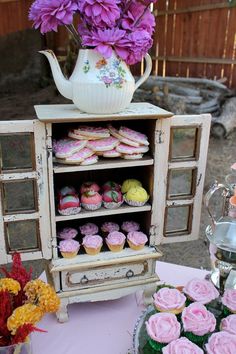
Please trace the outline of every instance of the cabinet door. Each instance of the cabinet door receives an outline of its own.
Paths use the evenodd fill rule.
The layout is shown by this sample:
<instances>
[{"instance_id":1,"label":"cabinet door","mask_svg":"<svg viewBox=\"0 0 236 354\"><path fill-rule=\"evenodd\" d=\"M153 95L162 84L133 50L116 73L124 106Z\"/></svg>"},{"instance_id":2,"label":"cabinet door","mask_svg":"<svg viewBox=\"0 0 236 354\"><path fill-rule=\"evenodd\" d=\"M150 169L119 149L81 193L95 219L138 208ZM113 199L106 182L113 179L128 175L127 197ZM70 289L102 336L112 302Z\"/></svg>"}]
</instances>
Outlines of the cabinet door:
<instances>
[{"instance_id":1,"label":"cabinet door","mask_svg":"<svg viewBox=\"0 0 236 354\"><path fill-rule=\"evenodd\" d=\"M197 239L199 234L200 221L203 191L209 138L211 119L209 114L201 115L177 115L170 118L157 121L156 130L155 173L154 193L155 196L153 204L151 236L151 244L159 244L188 241Z\"/></svg>"},{"instance_id":2,"label":"cabinet door","mask_svg":"<svg viewBox=\"0 0 236 354\"><path fill-rule=\"evenodd\" d=\"M36 120L22 121L5 121L0 122L0 263L7 263L11 261L11 254L16 251L20 252L22 256L22 260L30 260L42 258L51 259L50 224L47 166L47 158L45 138L45 129L44 124Z\"/></svg>"}]
</instances>

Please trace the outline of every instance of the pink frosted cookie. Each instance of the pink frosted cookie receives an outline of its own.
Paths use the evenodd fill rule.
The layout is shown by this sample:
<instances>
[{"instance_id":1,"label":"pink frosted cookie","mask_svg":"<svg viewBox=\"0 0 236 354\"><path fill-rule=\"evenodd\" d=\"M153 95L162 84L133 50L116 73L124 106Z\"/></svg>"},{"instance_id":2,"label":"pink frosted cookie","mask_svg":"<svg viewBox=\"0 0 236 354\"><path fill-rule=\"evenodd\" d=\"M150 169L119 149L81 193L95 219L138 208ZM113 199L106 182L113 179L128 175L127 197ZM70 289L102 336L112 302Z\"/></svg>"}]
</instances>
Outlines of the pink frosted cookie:
<instances>
[{"instance_id":1,"label":"pink frosted cookie","mask_svg":"<svg viewBox=\"0 0 236 354\"><path fill-rule=\"evenodd\" d=\"M87 158L83 161L81 162L81 166L83 166L95 164L98 162L98 156L94 155L91 156Z\"/></svg>"},{"instance_id":2,"label":"pink frosted cookie","mask_svg":"<svg viewBox=\"0 0 236 354\"><path fill-rule=\"evenodd\" d=\"M59 160L57 159L58 162L65 164L80 164L86 159L93 155L94 153L92 150L86 147L81 150L66 158Z\"/></svg>"},{"instance_id":3,"label":"pink frosted cookie","mask_svg":"<svg viewBox=\"0 0 236 354\"><path fill-rule=\"evenodd\" d=\"M98 233L98 229L99 230L97 225L93 223L88 223L84 224L85 225L79 227L81 234L86 236L87 235L93 235Z\"/></svg>"},{"instance_id":4,"label":"pink frosted cookie","mask_svg":"<svg viewBox=\"0 0 236 354\"><path fill-rule=\"evenodd\" d=\"M128 139L136 142L142 145L149 145L148 139L146 135L139 132L133 130L129 128L121 126L119 130L119 134Z\"/></svg>"},{"instance_id":5,"label":"pink frosted cookie","mask_svg":"<svg viewBox=\"0 0 236 354\"><path fill-rule=\"evenodd\" d=\"M68 137L78 140L95 140L96 138L92 137L86 137L86 136L75 133L75 130L70 130L68 134ZM97 139L101 139L99 138L97 138Z\"/></svg>"},{"instance_id":6,"label":"pink frosted cookie","mask_svg":"<svg viewBox=\"0 0 236 354\"><path fill-rule=\"evenodd\" d=\"M147 235L142 232L138 231L132 231L128 233L127 238L128 243L130 247L131 248L135 250L141 250L144 246L145 244L148 240Z\"/></svg>"},{"instance_id":7,"label":"pink frosted cookie","mask_svg":"<svg viewBox=\"0 0 236 354\"><path fill-rule=\"evenodd\" d=\"M130 155L135 154L140 154L145 153L149 150L148 146L144 146L136 147L129 146L125 144L119 144L116 148L117 151L122 154L126 154Z\"/></svg>"},{"instance_id":8,"label":"pink frosted cookie","mask_svg":"<svg viewBox=\"0 0 236 354\"><path fill-rule=\"evenodd\" d=\"M108 128L112 136L116 137L119 141L128 145L136 147L139 147L140 145L139 143L131 140L122 136L123 135L120 135L118 130L111 125L108 125Z\"/></svg>"},{"instance_id":9,"label":"pink frosted cookie","mask_svg":"<svg viewBox=\"0 0 236 354\"><path fill-rule=\"evenodd\" d=\"M99 192L100 188L98 184L94 182L88 181L90 182L86 182L81 185L80 189L80 193L82 194L90 191Z\"/></svg>"},{"instance_id":10,"label":"pink frosted cookie","mask_svg":"<svg viewBox=\"0 0 236 354\"><path fill-rule=\"evenodd\" d=\"M85 126L81 126L77 129L74 129L74 133L82 136L95 138L106 138L110 136L109 130L107 128L97 127Z\"/></svg>"},{"instance_id":11,"label":"pink frosted cookie","mask_svg":"<svg viewBox=\"0 0 236 354\"><path fill-rule=\"evenodd\" d=\"M139 231L140 229L140 224L136 222L132 221L126 221L122 223L121 228L123 231L128 233L134 231Z\"/></svg>"},{"instance_id":12,"label":"pink frosted cookie","mask_svg":"<svg viewBox=\"0 0 236 354\"><path fill-rule=\"evenodd\" d=\"M78 141L71 139L67 138L69 139L62 139L56 142L54 146L55 155L56 157L61 159L66 158L79 151L84 148L87 142L86 140L82 141Z\"/></svg>"},{"instance_id":13,"label":"pink frosted cookie","mask_svg":"<svg viewBox=\"0 0 236 354\"><path fill-rule=\"evenodd\" d=\"M117 151L115 150L117 149L113 149L105 152L103 152L102 156L106 158L114 158L119 157L122 155Z\"/></svg>"},{"instance_id":14,"label":"pink frosted cookie","mask_svg":"<svg viewBox=\"0 0 236 354\"><path fill-rule=\"evenodd\" d=\"M63 229L57 233L57 237L61 239L67 240L75 238L77 236L78 232L76 229L67 227Z\"/></svg>"},{"instance_id":15,"label":"pink frosted cookie","mask_svg":"<svg viewBox=\"0 0 236 354\"><path fill-rule=\"evenodd\" d=\"M105 138L97 140L92 140L87 142L87 147L88 147L94 151L99 151L97 152L113 150L119 143L119 141L118 139L113 137L108 137L110 138Z\"/></svg>"},{"instance_id":16,"label":"pink frosted cookie","mask_svg":"<svg viewBox=\"0 0 236 354\"><path fill-rule=\"evenodd\" d=\"M121 156L123 159L132 160L142 159L143 155L144 154L134 154L130 155L128 154L124 154L126 155L121 155Z\"/></svg>"},{"instance_id":17,"label":"pink frosted cookie","mask_svg":"<svg viewBox=\"0 0 236 354\"><path fill-rule=\"evenodd\" d=\"M83 246L87 254L91 255L95 255L99 253L103 244L103 240L101 236L97 235L86 235L83 239Z\"/></svg>"}]
</instances>

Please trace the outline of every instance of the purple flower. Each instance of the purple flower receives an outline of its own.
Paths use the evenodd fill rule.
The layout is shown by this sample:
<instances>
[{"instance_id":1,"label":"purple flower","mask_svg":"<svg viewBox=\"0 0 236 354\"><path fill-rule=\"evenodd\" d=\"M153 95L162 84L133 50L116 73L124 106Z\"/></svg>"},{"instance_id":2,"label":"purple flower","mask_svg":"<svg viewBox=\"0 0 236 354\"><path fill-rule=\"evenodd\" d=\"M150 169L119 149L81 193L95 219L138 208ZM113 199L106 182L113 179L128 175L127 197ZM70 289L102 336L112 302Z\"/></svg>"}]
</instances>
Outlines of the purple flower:
<instances>
[{"instance_id":1,"label":"purple flower","mask_svg":"<svg viewBox=\"0 0 236 354\"><path fill-rule=\"evenodd\" d=\"M142 3L146 6L148 6L152 4L152 3L156 3L158 1L156 0L142 0Z\"/></svg>"},{"instance_id":2,"label":"purple flower","mask_svg":"<svg viewBox=\"0 0 236 354\"><path fill-rule=\"evenodd\" d=\"M75 0L36 0L31 6L29 14L29 19L33 21L33 24L36 29L40 27L40 30L43 34L52 30L56 32L59 25L67 25L72 24L73 19L73 15L76 10L78 10L78 6Z\"/></svg>"},{"instance_id":3,"label":"purple flower","mask_svg":"<svg viewBox=\"0 0 236 354\"><path fill-rule=\"evenodd\" d=\"M126 32L117 28L111 28L113 29L108 29L104 30L98 29L96 32L95 30L90 32L89 34L82 36L82 44L85 46L95 47L96 51L98 51L103 57L107 58L111 57L112 53L112 49L116 50L119 45L120 40L125 36Z\"/></svg>"},{"instance_id":4,"label":"purple flower","mask_svg":"<svg viewBox=\"0 0 236 354\"><path fill-rule=\"evenodd\" d=\"M84 19L86 20L88 24L94 27L104 28L105 27L114 27L115 25L116 20L120 17L120 10L118 6L117 7L118 0L81 0L80 5L80 12L84 15Z\"/></svg>"},{"instance_id":5,"label":"purple flower","mask_svg":"<svg viewBox=\"0 0 236 354\"><path fill-rule=\"evenodd\" d=\"M129 7L129 8L126 14L125 13L121 22L121 25L123 29L132 31L136 28L133 27L139 28L137 29L142 29L152 34L154 30L155 24L155 18L148 8L147 8L143 5L141 3L133 2Z\"/></svg>"}]
</instances>

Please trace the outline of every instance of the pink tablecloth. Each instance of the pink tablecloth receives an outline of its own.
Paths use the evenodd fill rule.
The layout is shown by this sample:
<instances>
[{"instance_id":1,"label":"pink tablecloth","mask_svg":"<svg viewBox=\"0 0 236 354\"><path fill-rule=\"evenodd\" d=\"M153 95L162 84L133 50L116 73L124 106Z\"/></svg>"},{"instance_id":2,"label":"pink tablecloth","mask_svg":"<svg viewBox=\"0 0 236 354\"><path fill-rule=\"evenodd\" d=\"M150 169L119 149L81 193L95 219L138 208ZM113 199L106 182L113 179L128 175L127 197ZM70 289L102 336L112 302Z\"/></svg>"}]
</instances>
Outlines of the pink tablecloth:
<instances>
[{"instance_id":1,"label":"pink tablecloth","mask_svg":"<svg viewBox=\"0 0 236 354\"><path fill-rule=\"evenodd\" d=\"M132 346L132 335L135 324L144 307L143 307L140 292L117 300L92 303L82 303L69 305L69 322L63 324L57 323L55 315L48 315L40 322L39 327L48 331L46 334L40 333L35 333L32 337L33 354L128 354ZM208 272L203 270L180 266L163 262L157 262L156 270L161 280L169 284L176 285L183 285L189 280L195 277L203 278Z\"/></svg>"}]
</instances>

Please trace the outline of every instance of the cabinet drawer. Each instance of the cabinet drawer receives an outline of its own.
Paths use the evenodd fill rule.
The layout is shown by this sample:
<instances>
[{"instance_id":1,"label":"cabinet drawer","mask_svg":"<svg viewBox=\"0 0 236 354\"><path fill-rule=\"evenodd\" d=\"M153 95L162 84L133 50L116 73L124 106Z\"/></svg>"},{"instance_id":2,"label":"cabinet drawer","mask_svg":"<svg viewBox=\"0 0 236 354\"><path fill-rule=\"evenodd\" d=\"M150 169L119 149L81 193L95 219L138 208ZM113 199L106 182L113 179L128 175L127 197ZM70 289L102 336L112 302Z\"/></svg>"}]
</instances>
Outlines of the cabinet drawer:
<instances>
[{"instance_id":1,"label":"cabinet drawer","mask_svg":"<svg viewBox=\"0 0 236 354\"><path fill-rule=\"evenodd\" d=\"M73 290L91 287L110 282L124 282L131 281L134 279L138 279L145 276L149 273L151 269L150 264L151 260L146 260L141 262L121 264L116 266L106 266L87 269L83 271L73 271L69 272L65 271L61 273L62 279L62 291Z\"/></svg>"}]
</instances>

